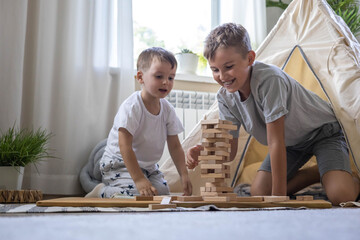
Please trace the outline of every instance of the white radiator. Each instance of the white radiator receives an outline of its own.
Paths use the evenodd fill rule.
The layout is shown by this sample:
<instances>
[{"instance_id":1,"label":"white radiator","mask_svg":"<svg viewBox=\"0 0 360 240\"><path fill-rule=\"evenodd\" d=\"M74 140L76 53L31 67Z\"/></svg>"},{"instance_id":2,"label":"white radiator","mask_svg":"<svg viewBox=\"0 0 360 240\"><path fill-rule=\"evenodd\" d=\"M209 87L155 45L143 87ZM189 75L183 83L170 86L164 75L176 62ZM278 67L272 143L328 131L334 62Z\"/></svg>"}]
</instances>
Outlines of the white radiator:
<instances>
[{"instance_id":1,"label":"white radiator","mask_svg":"<svg viewBox=\"0 0 360 240\"><path fill-rule=\"evenodd\" d=\"M179 135L179 139L181 143L201 119L214 102L216 98L216 93L201 92L189 91L176 90L172 90L170 94L165 98L174 106L176 114L180 120L184 127L184 132ZM161 159L158 165L161 165L170 155L166 145Z\"/></svg>"},{"instance_id":2,"label":"white radiator","mask_svg":"<svg viewBox=\"0 0 360 240\"><path fill-rule=\"evenodd\" d=\"M189 91L173 90L166 98L174 107L177 115L183 125L185 130L179 137L181 142L186 137L197 123L207 111L211 106L214 102L216 97L216 93L201 92Z\"/></svg>"}]
</instances>

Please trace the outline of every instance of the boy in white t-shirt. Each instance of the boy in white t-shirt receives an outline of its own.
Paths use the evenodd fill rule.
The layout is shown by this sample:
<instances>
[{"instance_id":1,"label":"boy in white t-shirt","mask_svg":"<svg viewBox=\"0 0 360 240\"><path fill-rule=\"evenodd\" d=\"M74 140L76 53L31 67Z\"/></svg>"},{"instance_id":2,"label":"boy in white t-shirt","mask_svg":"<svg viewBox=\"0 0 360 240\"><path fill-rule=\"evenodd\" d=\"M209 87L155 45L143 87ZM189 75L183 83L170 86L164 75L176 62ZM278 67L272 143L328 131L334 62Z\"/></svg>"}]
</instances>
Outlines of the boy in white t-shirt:
<instances>
[{"instance_id":1,"label":"boy in white t-shirt","mask_svg":"<svg viewBox=\"0 0 360 240\"><path fill-rule=\"evenodd\" d=\"M137 63L137 80L142 86L142 90L134 93L122 103L115 117L113 125L108 137L106 149L100 162L100 168L102 176L102 183L96 186L86 197L101 197L106 198L138 195L149 196L169 194L169 189L163 175L159 170L157 163L160 159L166 142L171 156L180 175L183 187L184 195L192 195L192 187L185 164L184 152L177 136L183 131L183 127L172 106L165 98L172 90L177 67L177 63L173 54L161 48L154 47L145 50L140 54Z\"/></svg>"}]
</instances>

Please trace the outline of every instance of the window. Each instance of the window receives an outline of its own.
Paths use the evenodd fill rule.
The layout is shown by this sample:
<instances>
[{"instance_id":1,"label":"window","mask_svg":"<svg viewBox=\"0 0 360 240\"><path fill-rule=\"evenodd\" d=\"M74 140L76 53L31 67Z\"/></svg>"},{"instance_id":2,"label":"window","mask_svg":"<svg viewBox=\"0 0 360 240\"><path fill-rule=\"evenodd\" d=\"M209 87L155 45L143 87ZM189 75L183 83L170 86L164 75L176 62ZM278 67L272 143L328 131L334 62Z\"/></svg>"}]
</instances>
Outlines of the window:
<instances>
[{"instance_id":1,"label":"window","mask_svg":"<svg viewBox=\"0 0 360 240\"><path fill-rule=\"evenodd\" d=\"M264 10L265 4L263 0L255 0L251 1L245 0L166 0L132 0L133 31L134 37L134 66L136 66L137 58L141 51L149 47L157 46L162 47L174 53L178 53L181 49L186 48L198 54L202 55L203 49L203 43L206 37L212 28L222 23L229 22L235 22L243 24L247 29L253 42L254 50L258 46L265 36L256 37L256 33L254 30L262 26L256 23L260 19L264 19L264 14L258 11L262 9L259 5L263 5ZM210 75L210 71L205 62L200 63L197 72L198 75ZM114 0L112 21L116 23L117 14L116 0ZM116 49L116 40L114 36L112 49ZM116 60L111 60L112 67L116 67ZM263 26L265 33L267 27Z\"/></svg>"}]
</instances>

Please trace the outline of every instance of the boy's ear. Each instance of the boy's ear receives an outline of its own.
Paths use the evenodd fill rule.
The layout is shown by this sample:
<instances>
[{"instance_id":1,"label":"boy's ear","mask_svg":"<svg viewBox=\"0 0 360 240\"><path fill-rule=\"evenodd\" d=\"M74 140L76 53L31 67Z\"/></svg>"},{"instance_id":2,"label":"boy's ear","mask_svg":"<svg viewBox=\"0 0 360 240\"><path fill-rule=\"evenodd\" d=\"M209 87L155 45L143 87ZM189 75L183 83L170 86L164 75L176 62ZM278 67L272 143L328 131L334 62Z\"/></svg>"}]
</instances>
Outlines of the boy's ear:
<instances>
[{"instance_id":1,"label":"boy's ear","mask_svg":"<svg viewBox=\"0 0 360 240\"><path fill-rule=\"evenodd\" d=\"M141 84L143 83L143 75L142 71L137 71L136 77L137 81Z\"/></svg>"},{"instance_id":2,"label":"boy's ear","mask_svg":"<svg viewBox=\"0 0 360 240\"><path fill-rule=\"evenodd\" d=\"M249 65L252 65L253 64L255 60L256 54L253 50L250 50L248 53L248 57Z\"/></svg>"}]
</instances>

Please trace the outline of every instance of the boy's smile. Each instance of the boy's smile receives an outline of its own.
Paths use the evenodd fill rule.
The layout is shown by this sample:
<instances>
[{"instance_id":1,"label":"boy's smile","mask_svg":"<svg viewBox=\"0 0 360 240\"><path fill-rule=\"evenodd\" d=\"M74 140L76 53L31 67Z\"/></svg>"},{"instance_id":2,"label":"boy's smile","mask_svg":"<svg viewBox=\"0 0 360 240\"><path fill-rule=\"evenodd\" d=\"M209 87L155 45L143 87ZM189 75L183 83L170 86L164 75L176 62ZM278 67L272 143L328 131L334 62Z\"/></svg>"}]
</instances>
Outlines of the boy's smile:
<instances>
[{"instance_id":1,"label":"boy's smile","mask_svg":"<svg viewBox=\"0 0 360 240\"><path fill-rule=\"evenodd\" d=\"M239 91L241 96L245 99L249 96L250 92L250 81L251 67L253 63L255 58L255 54L253 51L249 51L245 57L245 58L239 53L235 47L221 47L217 49L213 58L208 60L211 68L214 79L229 92L232 93Z\"/></svg>"}]
</instances>

